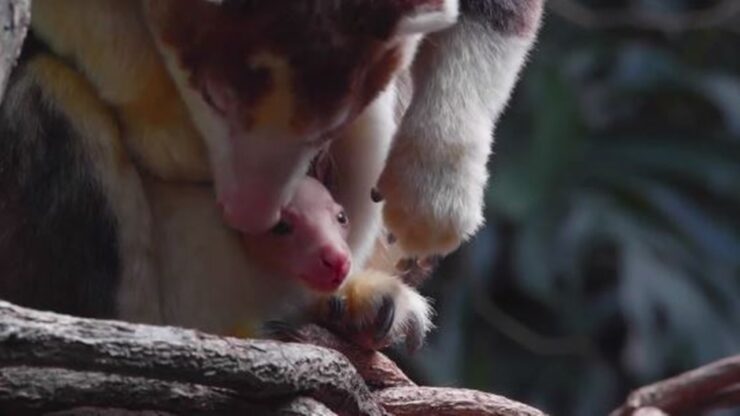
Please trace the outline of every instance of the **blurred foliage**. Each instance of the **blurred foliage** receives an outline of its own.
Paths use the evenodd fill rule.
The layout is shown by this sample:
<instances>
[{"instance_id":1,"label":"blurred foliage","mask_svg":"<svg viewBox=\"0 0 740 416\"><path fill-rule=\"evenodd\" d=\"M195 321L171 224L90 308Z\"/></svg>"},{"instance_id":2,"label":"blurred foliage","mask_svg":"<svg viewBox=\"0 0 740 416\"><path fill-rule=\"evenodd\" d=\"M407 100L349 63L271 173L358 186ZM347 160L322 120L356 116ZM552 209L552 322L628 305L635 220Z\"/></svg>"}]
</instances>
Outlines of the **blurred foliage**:
<instances>
[{"instance_id":1,"label":"blurred foliage","mask_svg":"<svg viewBox=\"0 0 740 416\"><path fill-rule=\"evenodd\" d=\"M550 12L515 95L497 130L488 203L488 224L474 241L446 260L427 290L437 301L439 331L417 361L423 373L437 384L455 383L508 395L560 415L604 415L622 401L631 389L740 351L740 46L739 32L720 28L667 33L644 27L591 30ZM717 2L697 0L580 1L592 7L631 7L666 13L678 13L710 7Z\"/></svg>"}]
</instances>

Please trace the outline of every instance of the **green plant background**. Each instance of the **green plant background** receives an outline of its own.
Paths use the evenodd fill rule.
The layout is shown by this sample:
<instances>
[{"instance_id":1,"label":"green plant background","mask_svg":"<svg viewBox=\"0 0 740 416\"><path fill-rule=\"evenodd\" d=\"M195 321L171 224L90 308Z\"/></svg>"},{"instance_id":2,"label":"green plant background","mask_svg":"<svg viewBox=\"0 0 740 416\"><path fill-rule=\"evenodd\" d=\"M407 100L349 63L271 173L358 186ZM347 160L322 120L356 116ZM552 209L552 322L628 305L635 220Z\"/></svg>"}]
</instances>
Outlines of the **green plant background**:
<instances>
[{"instance_id":1,"label":"green plant background","mask_svg":"<svg viewBox=\"0 0 740 416\"><path fill-rule=\"evenodd\" d=\"M413 371L430 383L468 386L503 394L539 407L556 415L604 415L622 401L631 389L740 351L740 19L731 16L700 29L654 27L646 23L592 29L550 5L540 37L509 107L498 126L487 199L487 225L472 242L446 260L423 290L436 301L438 329L425 349L411 360ZM579 1L594 10L626 10L643 15L682 16L717 6L717 1L687 0Z\"/></svg>"}]
</instances>

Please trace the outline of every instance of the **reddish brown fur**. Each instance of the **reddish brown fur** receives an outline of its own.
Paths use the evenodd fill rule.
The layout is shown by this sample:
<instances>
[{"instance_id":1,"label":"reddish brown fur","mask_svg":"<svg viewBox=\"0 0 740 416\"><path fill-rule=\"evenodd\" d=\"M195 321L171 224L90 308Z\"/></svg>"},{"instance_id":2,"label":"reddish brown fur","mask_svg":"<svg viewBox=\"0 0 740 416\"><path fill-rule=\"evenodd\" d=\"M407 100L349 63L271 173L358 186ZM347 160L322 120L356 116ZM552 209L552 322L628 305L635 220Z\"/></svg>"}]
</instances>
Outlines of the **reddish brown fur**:
<instances>
[{"instance_id":1,"label":"reddish brown fur","mask_svg":"<svg viewBox=\"0 0 740 416\"><path fill-rule=\"evenodd\" d=\"M323 0L293 0L288 2L234 1L219 5L198 0L182 0L167 9L162 35L164 42L178 51L181 65L190 72L192 85L203 92L206 75L224 81L237 95L246 130L251 120L250 114L272 87L273 80L269 71L249 68L248 58L258 53L269 52L286 58L294 73L292 81L296 110L291 123L297 137L309 130L325 128L341 109L351 108L349 121L356 115L387 85L400 62L398 50L388 43L403 13L418 4L429 4L428 0L411 0L348 2L338 2Z\"/></svg>"}]
</instances>

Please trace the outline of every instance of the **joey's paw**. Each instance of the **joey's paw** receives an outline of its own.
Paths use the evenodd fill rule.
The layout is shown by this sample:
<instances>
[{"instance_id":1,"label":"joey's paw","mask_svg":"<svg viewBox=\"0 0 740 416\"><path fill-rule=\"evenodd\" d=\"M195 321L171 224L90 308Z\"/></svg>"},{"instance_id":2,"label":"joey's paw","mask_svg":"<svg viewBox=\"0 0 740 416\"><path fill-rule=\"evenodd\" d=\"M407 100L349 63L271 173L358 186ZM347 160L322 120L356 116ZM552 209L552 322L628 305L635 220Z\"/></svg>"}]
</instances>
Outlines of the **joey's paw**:
<instances>
[{"instance_id":1,"label":"joey's paw","mask_svg":"<svg viewBox=\"0 0 740 416\"><path fill-rule=\"evenodd\" d=\"M365 271L353 275L337 293L323 300L319 306L319 317L321 322L344 337L362 347L375 350L397 343L404 342L407 349L411 352L416 351L423 343L426 335L432 327L431 318L432 310L428 301L417 292L406 285L397 277L377 271Z\"/></svg>"},{"instance_id":2,"label":"joey's paw","mask_svg":"<svg viewBox=\"0 0 740 416\"><path fill-rule=\"evenodd\" d=\"M473 161L465 162L463 157L456 158L452 155L435 158L438 160L424 160L425 154L422 149L405 149L411 146L399 146L392 152L378 185L378 189L385 201L383 215L386 225L396 238L402 250L411 255L425 256L430 255L442 255L450 253L476 232L483 222L483 192L487 177L485 164Z\"/></svg>"}]
</instances>

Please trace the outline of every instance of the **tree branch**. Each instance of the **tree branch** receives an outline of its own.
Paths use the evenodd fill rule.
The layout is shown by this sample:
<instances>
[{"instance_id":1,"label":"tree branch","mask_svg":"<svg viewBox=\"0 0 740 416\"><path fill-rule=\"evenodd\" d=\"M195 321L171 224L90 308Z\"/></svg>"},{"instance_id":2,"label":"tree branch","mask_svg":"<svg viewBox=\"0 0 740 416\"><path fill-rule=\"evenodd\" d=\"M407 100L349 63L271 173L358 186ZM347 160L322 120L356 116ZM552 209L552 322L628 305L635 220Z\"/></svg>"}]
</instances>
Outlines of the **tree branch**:
<instances>
[{"instance_id":1,"label":"tree branch","mask_svg":"<svg viewBox=\"0 0 740 416\"><path fill-rule=\"evenodd\" d=\"M526 405L495 395L472 390L463 389L432 387L397 387L383 390L375 394L376 398L383 406L387 410L396 416L434 415L439 416L469 416L492 415L505 416L509 415L524 416L545 416L542 412Z\"/></svg>"},{"instance_id":2,"label":"tree branch","mask_svg":"<svg viewBox=\"0 0 740 416\"><path fill-rule=\"evenodd\" d=\"M159 416L180 414L195 415L251 414L308 415L381 415L390 412L397 415L447 414L493 416L542 416L543 412L495 395L463 389L419 387L414 383L386 356L378 352L363 350L334 336L320 327L310 325L290 333L290 338L315 345L223 338L183 329L78 318L27 309L0 300L0 414L35 415L55 411L70 414L84 408L88 414L119 415L137 411Z\"/></svg>"},{"instance_id":3,"label":"tree branch","mask_svg":"<svg viewBox=\"0 0 740 416\"><path fill-rule=\"evenodd\" d=\"M381 353L361 350L342 340L332 336L325 330L314 325L308 325L298 331L292 338L338 350L345 354L363 377L368 385L375 388L375 399L389 412L397 416L427 415L432 414L441 416L492 415L542 416L543 412L497 395L466 389L425 387L416 385L389 359Z\"/></svg>"},{"instance_id":4,"label":"tree branch","mask_svg":"<svg viewBox=\"0 0 740 416\"><path fill-rule=\"evenodd\" d=\"M120 414L123 409L131 410L154 411L161 415L178 414L209 416L232 414L306 416L330 416L335 414L314 399L301 397L258 404L248 402L231 391L189 384L98 373L84 373L55 368L11 367L0 369L0 413L17 416L43 414L61 410L57 415L66 414L78 415L82 413L97 414ZM84 402L89 409L73 408ZM102 410L112 404L119 408ZM70 412L63 409L74 409Z\"/></svg>"},{"instance_id":5,"label":"tree branch","mask_svg":"<svg viewBox=\"0 0 740 416\"><path fill-rule=\"evenodd\" d=\"M316 325L306 325L298 330L290 332L285 332L276 334L281 340L312 344L338 351L346 356L364 380L371 390L378 390L383 388L416 386L391 359L379 352L362 349L333 335L327 330Z\"/></svg>"},{"instance_id":6,"label":"tree branch","mask_svg":"<svg viewBox=\"0 0 740 416\"><path fill-rule=\"evenodd\" d=\"M259 400L283 398L287 395L306 392L332 408L353 414L379 415L384 413L373 400L367 387L354 368L344 356L335 351L309 345L215 337L191 330L130 324L125 322L83 319L27 309L0 301L0 366L15 366L61 367L78 371L107 373L190 383L233 390L245 398Z\"/></svg>"},{"instance_id":7,"label":"tree branch","mask_svg":"<svg viewBox=\"0 0 740 416\"><path fill-rule=\"evenodd\" d=\"M11 70L19 53L30 22L30 0L0 0L0 102L2 102L3 96L8 78Z\"/></svg>"},{"instance_id":8,"label":"tree branch","mask_svg":"<svg viewBox=\"0 0 740 416\"><path fill-rule=\"evenodd\" d=\"M611 413L611 416L628 416L637 414L637 410L650 407L659 409L669 414L690 410L732 406L736 406L740 401L740 356L729 357L665 380L641 388L631 393L623 405Z\"/></svg>"},{"instance_id":9,"label":"tree branch","mask_svg":"<svg viewBox=\"0 0 740 416\"><path fill-rule=\"evenodd\" d=\"M247 414L274 414L275 409L248 403L228 391L181 383L171 383L137 377L131 377L98 373L84 373L54 368L11 367L0 370L0 413L10 415L35 414L72 408L82 403L91 406L105 407L114 403L122 408L133 410L156 410L197 415L213 415L238 413Z\"/></svg>"}]
</instances>

